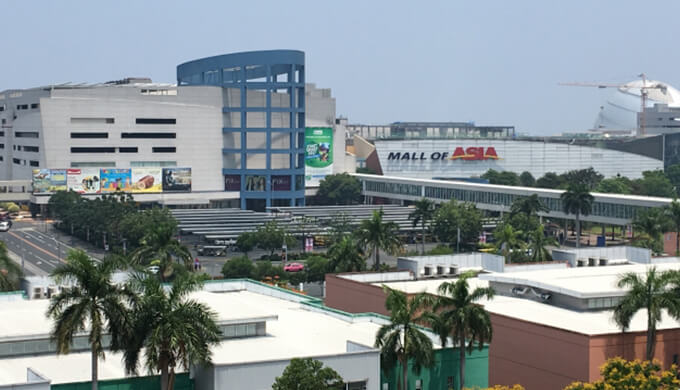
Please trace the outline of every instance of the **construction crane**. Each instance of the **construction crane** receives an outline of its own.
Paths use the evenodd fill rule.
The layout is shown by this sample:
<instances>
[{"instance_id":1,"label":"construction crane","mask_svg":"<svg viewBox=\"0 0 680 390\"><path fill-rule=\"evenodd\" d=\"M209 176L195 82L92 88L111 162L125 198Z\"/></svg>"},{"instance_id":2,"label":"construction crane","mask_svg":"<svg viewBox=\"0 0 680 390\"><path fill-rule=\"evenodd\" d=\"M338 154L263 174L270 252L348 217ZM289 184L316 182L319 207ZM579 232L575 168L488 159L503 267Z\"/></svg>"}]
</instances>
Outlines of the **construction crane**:
<instances>
[{"instance_id":1,"label":"construction crane","mask_svg":"<svg viewBox=\"0 0 680 390\"><path fill-rule=\"evenodd\" d=\"M573 82L565 83L559 83L559 85L564 86L593 87L602 89L606 88L631 89L639 89L641 97L641 109L639 119L640 136L645 136L645 111L648 95L648 89L659 89L665 92L667 88L666 86L660 83L650 83L648 86L648 81L645 74L641 73L638 77L640 77L642 81L642 86L633 86L626 84L596 83Z\"/></svg>"}]
</instances>

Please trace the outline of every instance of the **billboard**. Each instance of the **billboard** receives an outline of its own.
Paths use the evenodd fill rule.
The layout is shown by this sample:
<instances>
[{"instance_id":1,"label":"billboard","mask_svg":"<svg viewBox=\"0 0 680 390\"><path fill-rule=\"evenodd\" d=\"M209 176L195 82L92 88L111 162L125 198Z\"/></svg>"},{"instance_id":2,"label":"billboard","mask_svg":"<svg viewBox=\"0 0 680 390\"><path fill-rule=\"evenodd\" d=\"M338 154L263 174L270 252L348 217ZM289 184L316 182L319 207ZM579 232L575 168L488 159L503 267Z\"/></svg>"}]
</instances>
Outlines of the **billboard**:
<instances>
[{"instance_id":1,"label":"billboard","mask_svg":"<svg viewBox=\"0 0 680 390\"><path fill-rule=\"evenodd\" d=\"M245 191L261 192L266 190L266 177L261 175L247 175L246 178Z\"/></svg>"},{"instance_id":2,"label":"billboard","mask_svg":"<svg viewBox=\"0 0 680 390\"><path fill-rule=\"evenodd\" d=\"M191 168L176 168L162 168L162 192L191 192L192 184Z\"/></svg>"},{"instance_id":3,"label":"billboard","mask_svg":"<svg viewBox=\"0 0 680 390\"><path fill-rule=\"evenodd\" d=\"M131 168L131 192L136 193L157 193L162 192L162 168L158 167L146 167L142 168Z\"/></svg>"},{"instance_id":4,"label":"billboard","mask_svg":"<svg viewBox=\"0 0 680 390\"><path fill-rule=\"evenodd\" d=\"M288 175L272 175L271 178L272 191L291 191L291 177Z\"/></svg>"},{"instance_id":5,"label":"billboard","mask_svg":"<svg viewBox=\"0 0 680 390\"><path fill-rule=\"evenodd\" d=\"M332 128L322 127L305 128L305 176L306 186L318 186L320 181L327 175L333 174L333 132Z\"/></svg>"},{"instance_id":6,"label":"billboard","mask_svg":"<svg viewBox=\"0 0 680 390\"><path fill-rule=\"evenodd\" d=\"M74 168L72 169L67 169L67 189L83 194L95 194L100 192L100 168L84 168L80 169Z\"/></svg>"},{"instance_id":7,"label":"billboard","mask_svg":"<svg viewBox=\"0 0 680 390\"><path fill-rule=\"evenodd\" d=\"M33 193L39 194L42 193L44 194L67 190L67 177L65 169L34 169L32 172L32 179Z\"/></svg>"},{"instance_id":8,"label":"billboard","mask_svg":"<svg viewBox=\"0 0 680 390\"><path fill-rule=\"evenodd\" d=\"M225 191L240 191L241 189L241 176L237 174L235 175L224 175Z\"/></svg>"},{"instance_id":9,"label":"billboard","mask_svg":"<svg viewBox=\"0 0 680 390\"><path fill-rule=\"evenodd\" d=\"M124 169L109 168L105 169L101 169L100 173L101 193L111 193L119 191L126 192L131 192L131 169Z\"/></svg>"}]
</instances>

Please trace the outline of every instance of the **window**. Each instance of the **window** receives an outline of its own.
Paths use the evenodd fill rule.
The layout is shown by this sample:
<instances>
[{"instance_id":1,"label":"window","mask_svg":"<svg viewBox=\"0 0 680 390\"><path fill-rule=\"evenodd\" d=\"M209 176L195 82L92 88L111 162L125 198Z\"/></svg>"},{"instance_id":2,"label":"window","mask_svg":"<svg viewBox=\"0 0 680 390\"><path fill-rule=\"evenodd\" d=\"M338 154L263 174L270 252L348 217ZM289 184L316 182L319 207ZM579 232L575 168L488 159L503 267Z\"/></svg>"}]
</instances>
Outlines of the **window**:
<instances>
[{"instance_id":1,"label":"window","mask_svg":"<svg viewBox=\"0 0 680 390\"><path fill-rule=\"evenodd\" d=\"M125 132L121 134L121 138L136 139L176 139L176 133L165 132L161 133L147 133L137 132L131 133Z\"/></svg>"},{"instance_id":2,"label":"window","mask_svg":"<svg viewBox=\"0 0 680 390\"><path fill-rule=\"evenodd\" d=\"M71 147L71 153L115 153L115 147Z\"/></svg>"},{"instance_id":3,"label":"window","mask_svg":"<svg viewBox=\"0 0 680 390\"><path fill-rule=\"evenodd\" d=\"M105 168L110 168L115 167L115 162L71 162L70 166L73 168L78 168L91 167L100 168L98 167Z\"/></svg>"},{"instance_id":4,"label":"window","mask_svg":"<svg viewBox=\"0 0 680 390\"><path fill-rule=\"evenodd\" d=\"M21 151L21 146L19 145L13 145L13 150L16 150Z\"/></svg>"},{"instance_id":5,"label":"window","mask_svg":"<svg viewBox=\"0 0 680 390\"><path fill-rule=\"evenodd\" d=\"M228 113L224 113L224 127L229 128L240 128L241 126L241 113L239 112L226 112Z\"/></svg>"},{"instance_id":6,"label":"window","mask_svg":"<svg viewBox=\"0 0 680 390\"><path fill-rule=\"evenodd\" d=\"M224 153L223 156L223 168L226 169L241 169L241 154L239 153Z\"/></svg>"},{"instance_id":7,"label":"window","mask_svg":"<svg viewBox=\"0 0 680 390\"><path fill-rule=\"evenodd\" d=\"M39 107L39 103L32 103L30 106L31 109L38 109Z\"/></svg>"},{"instance_id":8,"label":"window","mask_svg":"<svg viewBox=\"0 0 680 390\"><path fill-rule=\"evenodd\" d=\"M174 161L134 161L130 162L130 168L139 167L176 167L178 162Z\"/></svg>"},{"instance_id":9,"label":"window","mask_svg":"<svg viewBox=\"0 0 680 390\"><path fill-rule=\"evenodd\" d=\"M287 132L271 132L271 149L290 149L290 139L291 135Z\"/></svg>"},{"instance_id":10,"label":"window","mask_svg":"<svg viewBox=\"0 0 680 390\"><path fill-rule=\"evenodd\" d=\"M267 169L267 161L266 154L247 153L246 169Z\"/></svg>"},{"instance_id":11,"label":"window","mask_svg":"<svg viewBox=\"0 0 680 390\"><path fill-rule=\"evenodd\" d=\"M2 144L0 144L0 149L4 149L5 147L4 143Z\"/></svg>"},{"instance_id":12,"label":"window","mask_svg":"<svg viewBox=\"0 0 680 390\"><path fill-rule=\"evenodd\" d=\"M176 147L152 147L152 152L155 153L175 153L176 151Z\"/></svg>"},{"instance_id":13,"label":"window","mask_svg":"<svg viewBox=\"0 0 680 390\"><path fill-rule=\"evenodd\" d=\"M113 118L98 118L78 117L74 117L70 118L71 123L76 124L111 124L115 123L115 119Z\"/></svg>"},{"instance_id":14,"label":"window","mask_svg":"<svg viewBox=\"0 0 680 390\"><path fill-rule=\"evenodd\" d=\"M290 169L290 155L288 154L280 154L276 153L278 154L271 154L271 168L274 169Z\"/></svg>"},{"instance_id":15,"label":"window","mask_svg":"<svg viewBox=\"0 0 680 390\"><path fill-rule=\"evenodd\" d=\"M266 149L266 132L246 132L246 145L248 149Z\"/></svg>"},{"instance_id":16,"label":"window","mask_svg":"<svg viewBox=\"0 0 680 390\"><path fill-rule=\"evenodd\" d=\"M246 112L246 128L266 128L266 112Z\"/></svg>"},{"instance_id":17,"label":"window","mask_svg":"<svg viewBox=\"0 0 680 390\"><path fill-rule=\"evenodd\" d=\"M20 138L39 138L39 133L37 132L28 132L19 131L15 132L15 137Z\"/></svg>"},{"instance_id":18,"label":"window","mask_svg":"<svg viewBox=\"0 0 680 390\"><path fill-rule=\"evenodd\" d=\"M119 147L119 152L122 153L137 153L138 151L138 147Z\"/></svg>"},{"instance_id":19,"label":"window","mask_svg":"<svg viewBox=\"0 0 680 390\"><path fill-rule=\"evenodd\" d=\"M103 139L108 138L108 133L106 132L74 132L70 133L70 138L75 139Z\"/></svg>"},{"instance_id":20,"label":"window","mask_svg":"<svg viewBox=\"0 0 680 390\"><path fill-rule=\"evenodd\" d=\"M291 128L291 113L287 112L271 112L271 128Z\"/></svg>"},{"instance_id":21,"label":"window","mask_svg":"<svg viewBox=\"0 0 680 390\"><path fill-rule=\"evenodd\" d=\"M176 119L174 118L136 118L136 124L161 124L165 125L172 124L172 125L176 124Z\"/></svg>"},{"instance_id":22,"label":"window","mask_svg":"<svg viewBox=\"0 0 680 390\"><path fill-rule=\"evenodd\" d=\"M21 105L17 105L16 108L18 110L26 110L28 109L28 105L27 104L23 104Z\"/></svg>"},{"instance_id":23,"label":"window","mask_svg":"<svg viewBox=\"0 0 680 390\"><path fill-rule=\"evenodd\" d=\"M229 131L230 132L225 132L223 133L224 139L223 137L224 143L224 148L231 149L240 149L241 147L241 132L237 132Z\"/></svg>"},{"instance_id":24,"label":"window","mask_svg":"<svg viewBox=\"0 0 680 390\"><path fill-rule=\"evenodd\" d=\"M2 104L4 105L0 105L0 112L5 111L6 107L6 105Z\"/></svg>"},{"instance_id":25,"label":"window","mask_svg":"<svg viewBox=\"0 0 680 390\"><path fill-rule=\"evenodd\" d=\"M37 161L31 160L29 164L30 166L35 167L39 167L39 162Z\"/></svg>"},{"instance_id":26,"label":"window","mask_svg":"<svg viewBox=\"0 0 680 390\"><path fill-rule=\"evenodd\" d=\"M4 157L2 156L0 156L0 162L4 161Z\"/></svg>"},{"instance_id":27,"label":"window","mask_svg":"<svg viewBox=\"0 0 680 390\"><path fill-rule=\"evenodd\" d=\"M266 107L267 93L267 89L246 89L246 103L247 107Z\"/></svg>"},{"instance_id":28,"label":"window","mask_svg":"<svg viewBox=\"0 0 680 390\"><path fill-rule=\"evenodd\" d=\"M13 163L19 165L21 164L21 160L17 158L13 158Z\"/></svg>"},{"instance_id":29,"label":"window","mask_svg":"<svg viewBox=\"0 0 680 390\"><path fill-rule=\"evenodd\" d=\"M37 146L23 146L23 151L30 152L39 152L39 147Z\"/></svg>"}]
</instances>

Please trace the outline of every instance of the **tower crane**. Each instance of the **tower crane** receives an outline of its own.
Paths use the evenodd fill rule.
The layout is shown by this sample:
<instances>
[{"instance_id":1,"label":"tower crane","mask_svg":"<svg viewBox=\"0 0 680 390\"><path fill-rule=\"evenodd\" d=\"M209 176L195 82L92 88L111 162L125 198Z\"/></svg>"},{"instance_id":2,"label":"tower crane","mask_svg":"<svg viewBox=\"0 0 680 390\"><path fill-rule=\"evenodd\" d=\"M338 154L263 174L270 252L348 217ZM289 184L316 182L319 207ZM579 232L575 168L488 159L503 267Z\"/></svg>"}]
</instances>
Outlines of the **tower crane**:
<instances>
[{"instance_id":1,"label":"tower crane","mask_svg":"<svg viewBox=\"0 0 680 390\"><path fill-rule=\"evenodd\" d=\"M658 89L666 92L667 87L661 83L651 82L648 81L645 74L641 73L638 77L640 77L642 81L642 86L633 86L626 84L598 83L573 82L561 83L558 85L565 86L590 87L594 87L602 89L606 88L631 89L639 89L641 97L641 109L639 119L640 136L645 136L645 111L648 95L648 90L653 89Z\"/></svg>"}]
</instances>

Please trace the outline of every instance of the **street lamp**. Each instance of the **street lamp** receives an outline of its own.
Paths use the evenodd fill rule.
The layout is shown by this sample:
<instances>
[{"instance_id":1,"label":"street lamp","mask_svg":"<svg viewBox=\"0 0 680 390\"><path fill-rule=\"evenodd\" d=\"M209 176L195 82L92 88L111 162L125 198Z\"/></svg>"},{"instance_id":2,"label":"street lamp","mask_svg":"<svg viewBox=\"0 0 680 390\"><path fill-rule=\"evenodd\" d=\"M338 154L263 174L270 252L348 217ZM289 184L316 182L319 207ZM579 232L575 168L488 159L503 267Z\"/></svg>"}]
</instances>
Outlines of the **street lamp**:
<instances>
[{"instance_id":1,"label":"street lamp","mask_svg":"<svg viewBox=\"0 0 680 390\"><path fill-rule=\"evenodd\" d=\"M59 262L61 262L61 258L60 243L56 238L55 236L50 236L55 243L57 250L57 258Z\"/></svg>"}]
</instances>

